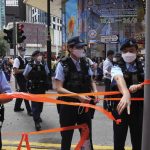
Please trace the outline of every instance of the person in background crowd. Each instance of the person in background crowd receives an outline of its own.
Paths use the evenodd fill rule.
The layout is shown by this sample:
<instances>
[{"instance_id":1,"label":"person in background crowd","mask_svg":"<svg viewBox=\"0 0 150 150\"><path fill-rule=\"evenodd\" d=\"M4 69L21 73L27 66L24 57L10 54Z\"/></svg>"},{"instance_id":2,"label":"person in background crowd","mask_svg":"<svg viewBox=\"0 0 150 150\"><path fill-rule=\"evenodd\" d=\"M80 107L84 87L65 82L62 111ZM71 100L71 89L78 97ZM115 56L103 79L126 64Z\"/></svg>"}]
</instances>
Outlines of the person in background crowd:
<instances>
[{"instance_id":1,"label":"person in background crowd","mask_svg":"<svg viewBox=\"0 0 150 150\"><path fill-rule=\"evenodd\" d=\"M32 55L33 61L29 62L26 67L23 74L27 80L27 86L29 93L36 94L45 94L46 90L48 90L48 74L50 73L47 65L43 60L43 59L42 55L40 51L37 50L32 53ZM35 123L35 128L37 131L41 130L41 126L40 124L42 121L41 114L43 110L43 102L35 102L31 101L32 105L33 119Z\"/></svg>"},{"instance_id":2,"label":"person in background crowd","mask_svg":"<svg viewBox=\"0 0 150 150\"><path fill-rule=\"evenodd\" d=\"M0 94L5 93L11 93L12 92L11 89L10 85L8 83L8 81L7 81L5 76L1 68L0 71ZM12 100L13 99L0 99L0 149L2 149L2 143L1 130L4 119L4 105L3 104L8 102Z\"/></svg>"},{"instance_id":3,"label":"person in background crowd","mask_svg":"<svg viewBox=\"0 0 150 150\"><path fill-rule=\"evenodd\" d=\"M142 64L137 57L138 51L138 46L135 39L126 39L120 48L122 57L120 62L112 67L111 72L112 79L111 86L111 90L116 91L120 90L121 94L120 96L119 94L120 102L116 101L112 102L111 109L113 114L116 119L120 119L123 121L119 124L115 124L117 123L113 122L114 140L114 150L124 150L126 138L127 136L128 126L130 130L130 131L132 147L133 150L141 150L142 134L143 111L143 101L130 101L130 98L139 98L144 97L144 90L143 85L140 84L144 81L144 72Z\"/></svg>"},{"instance_id":4,"label":"person in background crowd","mask_svg":"<svg viewBox=\"0 0 150 150\"><path fill-rule=\"evenodd\" d=\"M4 57L2 62L2 66L1 66L4 73L8 82L10 82L12 70L13 64L13 59L10 57Z\"/></svg>"},{"instance_id":5,"label":"person in background crowd","mask_svg":"<svg viewBox=\"0 0 150 150\"><path fill-rule=\"evenodd\" d=\"M19 56L16 58L15 58L13 66L14 75L16 80L19 87L19 92L27 92L26 84L26 80L23 75L24 70L27 62L26 61L24 55L25 57L25 50L26 52L25 48L21 47L18 48ZM14 111L17 112L24 111L24 108L21 108L21 106L23 99L17 98L16 99L15 105L14 107ZM32 116L32 113L29 101L28 100L24 100L27 111L27 114L30 116Z\"/></svg>"},{"instance_id":6,"label":"person in background crowd","mask_svg":"<svg viewBox=\"0 0 150 150\"><path fill-rule=\"evenodd\" d=\"M84 48L87 44L80 40L79 36L77 36L69 39L67 43L68 45L68 49L69 53L68 57L63 58L58 64L56 70L55 77L56 91L59 93L63 94L78 93L92 92L97 92L96 85L92 78L93 73L90 67L90 64L83 58ZM58 106L58 110L60 121L60 126L62 127L71 126L77 124L81 124L85 123L88 125L90 132L89 139L87 139L82 148L83 149L89 150L93 150L92 137L91 117L91 113L89 110L87 113L83 107L79 107L63 105L56 105ZM71 146L71 143L74 130L68 130L70 131L65 131L61 132L62 139L61 142L61 150L70 150ZM63 101L72 102L76 102L89 103L92 101L90 97L86 96L76 95L78 96L68 97L59 97L58 99Z\"/></svg>"},{"instance_id":7,"label":"person in background crowd","mask_svg":"<svg viewBox=\"0 0 150 150\"><path fill-rule=\"evenodd\" d=\"M116 53L114 57L113 58L113 63L115 64L120 62L122 58L120 53Z\"/></svg>"},{"instance_id":8,"label":"person in background crowd","mask_svg":"<svg viewBox=\"0 0 150 150\"><path fill-rule=\"evenodd\" d=\"M113 67L113 63L114 51L113 50L109 50L107 53L107 57L105 61L103 63L103 74L105 87L105 91L110 91L111 77L111 68ZM109 109L110 101L106 101L106 99L103 103L104 110L105 108L107 111L108 107ZM105 98L107 98L110 96L105 96Z\"/></svg>"},{"instance_id":9,"label":"person in background crowd","mask_svg":"<svg viewBox=\"0 0 150 150\"><path fill-rule=\"evenodd\" d=\"M100 82L102 81L103 77L103 61L101 60L102 61L99 60L97 68L97 81Z\"/></svg>"}]
</instances>

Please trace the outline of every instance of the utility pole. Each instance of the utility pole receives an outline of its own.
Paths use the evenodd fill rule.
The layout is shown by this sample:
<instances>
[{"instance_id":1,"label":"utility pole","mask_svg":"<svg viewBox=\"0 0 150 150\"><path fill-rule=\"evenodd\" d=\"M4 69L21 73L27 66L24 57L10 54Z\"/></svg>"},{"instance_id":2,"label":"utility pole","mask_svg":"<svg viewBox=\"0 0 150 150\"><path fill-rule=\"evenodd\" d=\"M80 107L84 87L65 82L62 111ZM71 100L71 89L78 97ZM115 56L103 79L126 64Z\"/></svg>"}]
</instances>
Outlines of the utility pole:
<instances>
[{"instance_id":1,"label":"utility pole","mask_svg":"<svg viewBox=\"0 0 150 150\"><path fill-rule=\"evenodd\" d=\"M143 125L143 129L142 146L142 150L150 150L150 129L149 131L150 123L150 65L149 61L150 57L150 28L149 24L150 26L150 1L148 0L146 0L146 30L145 32L146 40L145 44L146 42L145 51L146 49L145 56L145 81L147 81L147 84L145 84L144 89L144 108Z\"/></svg>"},{"instance_id":2,"label":"utility pole","mask_svg":"<svg viewBox=\"0 0 150 150\"><path fill-rule=\"evenodd\" d=\"M13 44L14 54L14 58L16 58L16 28L15 17L13 17Z\"/></svg>"},{"instance_id":3,"label":"utility pole","mask_svg":"<svg viewBox=\"0 0 150 150\"><path fill-rule=\"evenodd\" d=\"M51 64L51 39L50 30L51 22L50 7L50 1L52 0L47 0L47 33L48 31L47 36L47 61L48 67L50 71L50 76L49 81L50 79L49 83L50 81L50 85L51 87L49 88L52 88L52 80L51 76L52 78Z\"/></svg>"},{"instance_id":4,"label":"utility pole","mask_svg":"<svg viewBox=\"0 0 150 150\"><path fill-rule=\"evenodd\" d=\"M15 17L13 17L13 44L14 54L14 58L16 58L16 26ZM17 90L18 89L17 84L16 78L15 80L15 89Z\"/></svg>"},{"instance_id":5,"label":"utility pole","mask_svg":"<svg viewBox=\"0 0 150 150\"><path fill-rule=\"evenodd\" d=\"M37 28L37 51L39 49L38 46L39 42L38 41L38 35L39 37L38 32L38 26Z\"/></svg>"}]
</instances>

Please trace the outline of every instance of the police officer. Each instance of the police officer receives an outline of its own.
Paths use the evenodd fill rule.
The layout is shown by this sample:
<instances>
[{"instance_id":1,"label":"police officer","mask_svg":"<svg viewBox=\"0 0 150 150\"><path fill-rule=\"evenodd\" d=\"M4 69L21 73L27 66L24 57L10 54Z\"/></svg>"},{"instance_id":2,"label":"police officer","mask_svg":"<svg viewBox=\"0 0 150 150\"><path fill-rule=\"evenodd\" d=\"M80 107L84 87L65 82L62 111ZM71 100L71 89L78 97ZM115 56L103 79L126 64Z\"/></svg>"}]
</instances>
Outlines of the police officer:
<instances>
[{"instance_id":1,"label":"police officer","mask_svg":"<svg viewBox=\"0 0 150 150\"><path fill-rule=\"evenodd\" d=\"M8 83L6 78L2 70L0 68L0 94L5 93L11 93L12 92L9 84ZM0 149L2 149L2 145L1 130L4 119L4 105L3 104L8 102L12 100L13 99L0 99Z\"/></svg>"},{"instance_id":2,"label":"police officer","mask_svg":"<svg viewBox=\"0 0 150 150\"><path fill-rule=\"evenodd\" d=\"M46 63L41 60L43 60L42 55L40 51L37 50L32 53L33 62L32 60L30 63L28 63L23 74L27 80L28 84L27 86L30 93L35 94L45 94L46 90L48 90L48 78L49 70ZM41 125L39 124L43 121L42 120L40 116L43 109L43 102L31 102L32 104L33 119L35 123L35 128L37 131L41 130Z\"/></svg>"},{"instance_id":3,"label":"police officer","mask_svg":"<svg viewBox=\"0 0 150 150\"><path fill-rule=\"evenodd\" d=\"M144 74L143 67L141 63L138 59L137 57L138 51L138 46L135 40L133 39L129 39L125 40L120 49L121 50L122 60L116 65L112 68L111 72L112 78L113 80L111 84L112 90L117 91L115 90L120 91L122 95L118 96L121 98L119 102L113 102L112 105L112 111L115 117L117 118L121 118L122 120L121 124L116 124L115 122L113 123L114 137L114 150L124 150L125 142L127 134L128 128L129 126L130 130L130 131L132 147L133 150L141 150L142 131L143 109L143 102L139 101L130 101L131 96L132 97L143 97L143 87L140 83L144 82Z\"/></svg>"},{"instance_id":4,"label":"police officer","mask_svg":"<svg viewBox=\"0 0 150 150\"><path fill-rule=\"evenodd\" d=\"M107 53L107 57L103 63L103 74L105 87L105 91L110 91L111 77L111 69L113 65L114 50L113 52L113 50L109 50ZM110 101L104 101L103 104L104 109L110 109L108 108L110 104ZM109 98L109 96L105 96L105 98Z\"/></svg>"},{"instance_id":5,"label":"police officer","mask_svg":"<svg viewBox=\"0 0 150 150\"><path fill-rule=\"evenodd\" d=\"M56 88L57 92L63 94L78 93L91 92L91 91L95 92L97 91L95 83L92 79L91 77L93 74L89 66L91 66L87 63L86 59L82 58L84 52L84 48L87 44L80 40L79 35L68 40L68 46L69 56L62 59L58 64L56 70L55 80ZM61 127L72 126L72 125L85 123L88 125L90 132L90 137L84 144L84 148L89 150L93 150L93 147L91 137L91 115L90 111L86 112L85 111L82 107L69 106L65 105L58 105L58 111L60 119L60 125ZM65 131L61 132L62 139L61 142L61 150L70 150L73 133L75 131L71 130L69 131ZM57 99L69 102L76 102L89 103L91 99L90 98L90 97L78 95L77 96L69 97L60 97Z\"/></svg>"},{"instance_id":6,"label":"police officer","mask_svg":"<svg viewBox=\"0 0 150 150\"><path fill-rule=\"evenodd\" d=\"M21 47L18 48L19 56L16 58L15 58L13 66L13 69L16 80L19 87L19 92L27 92L26 84L26 80L23 75L23 72L27 63L27 60L26 62L24 55L25 57L25 48ZM23 99L17 98L15 103L14 110L16 112L24 111L23 107L22 109L21 106ZM30 116L32 116L32 113L30 105L28 100L24 100L27 111L27 114Z\"/></svg>"}]
</instances>

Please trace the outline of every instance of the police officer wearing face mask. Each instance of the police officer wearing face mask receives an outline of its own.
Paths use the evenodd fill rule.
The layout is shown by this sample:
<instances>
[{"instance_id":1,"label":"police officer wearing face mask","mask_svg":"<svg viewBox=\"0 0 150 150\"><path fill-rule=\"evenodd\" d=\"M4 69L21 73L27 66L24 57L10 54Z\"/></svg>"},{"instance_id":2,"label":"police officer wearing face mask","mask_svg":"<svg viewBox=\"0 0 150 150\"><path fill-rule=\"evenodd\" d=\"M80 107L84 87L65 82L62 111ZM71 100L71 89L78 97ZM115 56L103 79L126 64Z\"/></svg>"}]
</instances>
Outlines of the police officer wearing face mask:
<instances>
[{"instance_id":1,"label":"police officer wearing face mask","mask_svg":"<svg viewBox=\"0 0 150 150\"><path fill-rule=\"evenodd\" d=\"M48 90L48 78L49 70L46 63L43 60L42 62L43 58L42 55L40 51L37 50L32 53L33 62L32 60L30 63L28 63L23 74L27 80L27 87L29 92L33 94L45 94L46 90ZM41 116L40 116L42 112L43 108L43 102L31 102L32 105L33 119L35 123L35 128L37 131L41 130L41 126L40 124L42 121Z\"/></svg>"},{"instance_id":2,"label":"police officer wearing face mask","mask_svg":"<svg viewBox=\"0 0 150 150\"><path fill-rule=\"evenodd\" d=\"M23 75L23 72L27 63L27 61L24 56L25 56L25 50L26 52L25 48L21 47L18 48L19 56L16 58L15 58L13 66L14 75L16 79L17 83L19 87L19 92L27 92L26 84L26 80ZM21 108L21 106L23 99L17 98L15 103L14 110L16 112L24 111L24 108ZM24 100L28 115L31 116L32 116L32 113L30 105L28 100Z\"/></svg>"},{"instance_id":3,"label":"police officer wearing face mask","mask_svg":"<svg viewBox=\"0 0 150 150\"><path fill-rule=\"evenodd\" d=\"M128 128L129 126L130 131L132 147L133 150L141 150L142 131L143 109L143 102L141 101L130 101L130 98L133 97L139 98L144 96L143 86L141 84L144 80L144 74L143 67L137 56L138 52L138 46L135 40L133 39L127 39L122 45L120 49L121 50L122 60L120 60L119 64L114 66L111 71L112 80L111 87L113 91L118 91L118 89L121 93L120 98L121 98L119 102L113 102L112 105L112 111L117 120L121 118L122 122L119 124L113 123L114 137L114 150L124 150L125 142L127 134Z\"/></svg>"},{"instance_id":4,"label":"police officer wearing face mask","mask_svg":"<svg viewBox=\"0 0 150 150\"><path fill-rule=\"evenodd\" d=\"M90 91L97 92L96 86L91 76L93 75L90 66L86 61L86 59L82 58L84 52L84 48L87 44L80 40L79 35L68 40L68 46L69 56L64 58L58 63L55 74L55 78L56 90L57 92L63 94L79 93L92 92ZM82 148L83 149L93 150L93 147L91 137L91 114L89 110L87 113L83 107L79 107L63 105L58 105L58 111L60 119L60 126L63 127L72 126L76 124L80 124L85 123L87 124L90 130L90 132L89 139L87 139ZM61 150L70 150L73 133L74 131L72 130L68 130L70 131L65 131L61 132L62 139L61 142ZM64 101L71 102L75 102L90 103L90 97L77 95L78 96L66 97L60 97L57 99Z\"/></svg>"}]
</instances>

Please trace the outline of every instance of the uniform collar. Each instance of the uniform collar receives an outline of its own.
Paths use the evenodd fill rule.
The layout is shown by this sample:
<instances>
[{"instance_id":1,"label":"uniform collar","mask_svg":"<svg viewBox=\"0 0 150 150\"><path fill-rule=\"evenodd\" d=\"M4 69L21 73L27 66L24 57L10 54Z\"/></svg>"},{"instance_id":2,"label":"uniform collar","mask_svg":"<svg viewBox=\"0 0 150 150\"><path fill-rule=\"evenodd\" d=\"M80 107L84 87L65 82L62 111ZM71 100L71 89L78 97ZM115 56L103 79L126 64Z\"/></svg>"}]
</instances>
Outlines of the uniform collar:
<instances>
[{"instance_id":1,"label":"uniform collar","mask_svg":"<svg viewBox=\"0 0 150 150\"><path fill-rule=\"evenodd\" d=\"M70 56L70 57L74 63L75 64L80 63L80 58L79 61L76 60Z\"/></svg>"},{"instance_id":2,"label":"uniform collar","mask_svg":"<svg viewBox=\"0 0 150 150\"><path fill-rule=\"evenodd\" d=\"M128 70L129 66L131 66L136 67L136 63L131 64L127 63L126 62L126 67Z\"/></svg>"}]
</instances>

